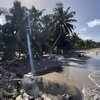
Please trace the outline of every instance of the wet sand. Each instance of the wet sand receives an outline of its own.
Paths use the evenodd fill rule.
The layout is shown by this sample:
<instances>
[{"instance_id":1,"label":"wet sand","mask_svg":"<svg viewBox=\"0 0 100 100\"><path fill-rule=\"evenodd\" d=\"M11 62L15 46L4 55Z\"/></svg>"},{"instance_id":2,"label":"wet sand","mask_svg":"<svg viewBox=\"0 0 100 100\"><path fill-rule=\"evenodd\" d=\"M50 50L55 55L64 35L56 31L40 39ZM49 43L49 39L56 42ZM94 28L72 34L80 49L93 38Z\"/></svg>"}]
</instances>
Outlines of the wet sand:
<instances>
[{"instance_id":1,"label":"wet sand","mask_svg":"<svg viewBox=\"0 0 100 100\"><path fill-rule=\"evenodd\" d=\"M83 88L83 85L90 85L88 86L92 85L90 86L95 87L97 86L88 78L88 75L93 71L87 70L89 69L80 68L68 67L64 66L64 69L62 73L59 73L55 72L47 74L42 76L44 79L48 81L57 83L62 84L66 84L67 86L70 85L68 86L73 86L77 87L81 92Z\"/></svg>"},{"instance_id":2,"label":"wet sand","mask_svg":"<svg viewBox=\"0 0 100 100\"><path fill-rule=\"evenodd\" d=\"M38 66L34 66L41 71L41 68L44 71L48 69L49 70L45 72L47 73L43 73L38 77L42 77L46 82L51 82L48 86L47 88L45 84L41 84L43 85L41 88L45 90L44 93L49 93L46 91L48 91L54 94L58 94L62 92L64 93L68 93L70 91L74 97L77 96L79 96L75 99L73 100L83 100L77 98L80 97L81 94L84 86L86 85L90 86L94 88L97 88L97 85L94 83L95 81L91 79L89 79L89 75L94 72L95 65L93 67L91 62L99 62L100 59L94 57L95 56L100 54L100 49L93 49L91 50L86 50L78 51L71 53L66 56L62 55L54 55L57 56L55 60L55 56L53 59L44 59L38 60L36 61L37 65ZM18 75L21 75L21 77L26 73L30 72L30 67L28 67L29 65L25 60L21 60L24 62L18 62L14 64L7 66L3 66L7 69L14 72ZM80 53L80 52L85 56L80 57L79 58L77 54ZM62 71L56 70L60 68L60 69ZM92 59L91 59L92 57L94 58ZM63 70L61 69L62 67L63 69ZM67 92L64 91L67 90ZM48 57L50 57L49 55ZM44 88L42 87L44 86ZM89 64L86 64L87 63ZM55 83L57 84L54 84Z\"/></svg>"},{"instance_id":3,"label":"wet sand","mask_svg":"<svg viewBox=\"0 0 100 100\"><path fill-rule=\"evenodd\" d=\"M36 68L40 70L45 70L46 67L46 69L50 70L48 72L41 75L40 76L41 78L42 76L45 80L57 83L64 84L71 86L75 86L76 87L81 91L82 91L83 85L90 85L94 87L96 86L88 77L91 72L93 72L93 70L90 66L89 68L87 67L92 65L84 65L91 57L95 56L97 51L99 52L97 53L100 53L100 49L98 48L96 49L86 50L76 51L76 53L71 53L66 56L67 57L56 55L59 59L60 60L64 63L63 64L59 62L60 61L54 59L54 60L47 59L37 60L37 64ZM24 61L23 63L22 61L20 67L18 64L17 66L13 65L12 67L10 64L9 71L10 69L14 72L15 70L19 75L23 75L22 76L30 71L30 67L27 67L30 65L28 64ZM61 72L57 72L53 70L48 69L48 68L51 68L55 66L57 66L59 69L59 66L63 67L63 71ZM82 57L78 57L77 54L80 53L81 51L83 55L84 53L84 56Z\"/></svg>"},{"instance_id":4,"label":"wet sand","mask_svg":"<svg viewBox=\"0 0 100 100\"><path fill-rule=\"evenodd\" d=\"M96 88L98 87L90 80L88 76L90 76L88 75L94 71L95 70L91 67L86 67L89 65L83 64L83 65L80 63L76 61L76 60L81 61L88 62L88 60L84 57L81 58L80 56L80 59L78 58L79 59L75 58L70 58L71 60L73 59L75 60L73 63L73 61L68 62L69 66L61 66L63 67L63 71L60 73L54 72L43 75L41 77L47 81L53 82L61 84L66 84L68 86L72 86L77 87L81 92L82 90L84 85L90 86ZM98 51L99 54L100 52L100 50L98 49L91 49L93 50L83 51L85 52L85 56L91 57L95 56L97 51Z\"/></svg>"}]
</instances>

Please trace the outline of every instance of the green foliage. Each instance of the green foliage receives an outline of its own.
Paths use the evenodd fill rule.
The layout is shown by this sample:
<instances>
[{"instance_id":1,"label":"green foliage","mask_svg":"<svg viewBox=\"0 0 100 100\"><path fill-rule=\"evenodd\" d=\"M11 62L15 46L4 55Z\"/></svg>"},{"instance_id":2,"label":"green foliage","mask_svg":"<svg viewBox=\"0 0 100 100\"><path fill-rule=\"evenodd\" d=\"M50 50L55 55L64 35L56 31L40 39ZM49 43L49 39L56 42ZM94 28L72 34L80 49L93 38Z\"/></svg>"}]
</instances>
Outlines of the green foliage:
<instances>
[{"instance_id":1,"label":"green foliage","mask_svg":"<svg viewBox=\"0 0 100 100\"><path fill-rule=\"evenodd\" d=\"M57 3L53 11L55 13L51 14L43 15L44 9L40 11L41 10L38 10L33 6L29 9L25 7L21 6L21 4L18 0L13 3L13 7L8 10L4 8L1 8L0 11L0 15L2 15L3 14L6 20L6 24L2 25L0 25L0 57L2 57L4 59L12 59L16 58L16 52L19 53L19 59L21 54L28 55L27 51L26 32L27 24L28 26L27 11L31 12L30 13L30 19L32 23L31 26L31 32L32 30L31 37L31 45L33 54L34 54L38 53L43 54L43 52L48 52L46 53L53 51L57 52L62 49L64 50L64 52L68 51L68 50L87 49L100 47L100 43L99 42L95 42L91 40L87 40L85 41L80 38L77 34L73 32L75 27L74 28L73 22L77 22L75 21L77 20L73 19L76 13L75 11L71 11L70 13L70 7L66 8L68 9L64 11L62 3Z\"/></svg>"},{"instance_id":2,"label":"green foliage","mask_svg":"<svg viewBox=\"0 0 100 100\"><path fill-rule=\"evenodd\" d=\"M64 11L63 8L63 4L61 3L57 3L55 8L54 9L53 22L52 20L54 31L53 39L54 43L52 49L53 49L56 45L58 49L64 49L68 43L68 41L66 40L69 35L71 34L74 29L74 24L73 26L72 22L76 22L75 18L74 20L73 18L75 14L75 11L69 12L70 7L66 9L68 10Z\"/></svg>"},{"instance_id":3,"label":"green foliage","mask_svg":"<svg viewBox=\"0 0 100 100\"><path fill-rule=\"evenodd\" d=\"M14 27L9 23L5 23L7 24L3 25L2 29L2 33L0 34L1 36L0 40L2 41L1 46L1 51L5 53L4 54L3 56L5 60L7 56L10 60L11 59L13 58L15 54L16 44L16 37L14 33Z\"/></svg>"},{"instance_id":4,"label":"green foliage","mask_svg":"<svg viewBox=\"0 0 100 100\"><path fill-rule=\"evenodd\" d=\"M15 98L20 94L15 87L13 90L13 97Z\"/></svg>"},{"instance_id":5,"label":"green foliage","mask_svg":"<svg viewBox=\"0 0 100 100\"><path fill-rule=\"evenodd\" d=\"M76 50L85 49L97 48L100 47L100 42L96 42L91 40L83 40L75 33L73 33L71 37L71 41L73 49L72 47L72 49Z\"/></svg>"}]
</instances>

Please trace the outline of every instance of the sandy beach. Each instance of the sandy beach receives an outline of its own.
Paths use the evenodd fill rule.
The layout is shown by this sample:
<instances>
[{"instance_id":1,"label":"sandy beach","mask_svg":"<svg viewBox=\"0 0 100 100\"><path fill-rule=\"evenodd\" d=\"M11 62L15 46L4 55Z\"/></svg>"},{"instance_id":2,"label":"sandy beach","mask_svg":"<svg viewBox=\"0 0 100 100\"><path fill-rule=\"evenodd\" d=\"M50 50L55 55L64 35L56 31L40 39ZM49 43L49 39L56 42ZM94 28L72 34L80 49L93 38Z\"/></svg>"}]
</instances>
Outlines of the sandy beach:
<instances>
[{"instance_id":1,"label":"sandy beach","mask_svg":"<svg viewBox=\"0 0 100 100\"><path fill-rule=\"evenodd\" d=\"M40 78L41 76L43 81L38 82L39 89L45 93L50 94L48 95L58 96L56 95L61 94L63 95L64 93L69 94L73 97L74 97L74 100L82 100L83 96L83 94L86 94L90 92L83 92L86 90L90 90L88 91L92 90L84 87L91 87L95 89L98 88L99 82L99 81L96 80L98 79L100 75L99 74L95 75L96 72L94 71L100 70L100 68L95 66L99 66L94 64L96 64L99 62L100 58L99 59L100 50L98 47L97 49L85 50L70 52L67 54L59 55L61 54L46 54L41 58L38 60L34 60L35 64L34 69L35 67L36 73L35 72L36 77ZM26 74L31 71L31 70L28 60L23 59L21 60L10 63L5 62L1 62L1 67L5 68L9 72L17 73L15 74L20 78L22 78L24 74ZM81 54L81 57L78 55ZM86 100L91 100L92 99L88 99ZM100 73L99 71L98 73ZM95 93L97 93L96 91ZM87 99L83 99L85 100Z\"/></svg>"},{"instance_id":2,"label":"sandy beach","mask_svg":"<svg viewBox=\"0 0 100 100\"><path fill-rule=\"evenodd\" d=\"M78 56L74 54L72 57L61 58L63 59L61 59L65 64L67 61L67 66L65 65L61 67L63 67L63 71L61 73L55 72L53 72L40 76L43 77L44 80L57 83L61 84L65 84L69 86L77 87L81 92L82 90L84 85L88 85L94 87L94 88L97 87L89 78L89 76L88 78L89 74L93 72L95 70L90 67L88 68L86 64L89 59L94 56L98 54L95 53L99 52L97 53L100 54L100 50L98 47L97 49L86 50L78 51L75 52L79 52L83 52L81 53L85 55L82 57L76 57Z\"/></svg>"}]
</instances>

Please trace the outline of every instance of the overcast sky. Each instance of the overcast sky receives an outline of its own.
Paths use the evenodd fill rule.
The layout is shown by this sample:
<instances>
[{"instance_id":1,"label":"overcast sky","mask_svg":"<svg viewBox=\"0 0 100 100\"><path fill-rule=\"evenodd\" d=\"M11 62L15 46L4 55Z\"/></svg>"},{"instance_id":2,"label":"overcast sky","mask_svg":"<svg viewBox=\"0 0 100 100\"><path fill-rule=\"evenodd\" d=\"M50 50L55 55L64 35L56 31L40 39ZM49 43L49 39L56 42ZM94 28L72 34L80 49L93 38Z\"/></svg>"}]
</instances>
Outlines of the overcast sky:
<instances>
[{"instance_id":1,"label":"overcast sky","mask_svg":"<svg viewBox=\"0 0 100 100\"><path fill-rule=\"evenodd\" d=\"M62 2L64 5L64 9L68 9L66 8L70 6L72 8L69 10L73 11L72 10L76 11L76 14L75 19L79 20L77 21L79 22L75 23L76 27L76 30L74 30L78 33L81 33L78 35L84 39L92 39L98 41L100 41L100 0L18 0L22 2L22 5L24 5L30 8L32 4L33 5L36 7L36 8L41 10L42 9L46 9L45 13L52 13L53 9L54 8L56 3L58 2ZM11 8L13 4L13 2L16 0L0 0L0 7L2 7ZM2 23L2 19L0 17L0 23Z\"/></svg>"}]
</instances>

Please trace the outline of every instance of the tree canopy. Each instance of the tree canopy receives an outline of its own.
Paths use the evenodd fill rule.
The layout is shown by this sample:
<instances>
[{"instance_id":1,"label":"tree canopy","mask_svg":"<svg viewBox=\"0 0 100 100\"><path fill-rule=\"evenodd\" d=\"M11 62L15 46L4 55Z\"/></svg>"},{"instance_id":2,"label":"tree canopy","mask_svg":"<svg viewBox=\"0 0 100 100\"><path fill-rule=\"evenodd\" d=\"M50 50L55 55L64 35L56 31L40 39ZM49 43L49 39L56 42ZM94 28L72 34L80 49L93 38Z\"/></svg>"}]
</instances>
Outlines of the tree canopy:
<instances>
[{"instance_id":1,"label":"tree canopy","mask_svg":"<svg viewBox=\"0 0 100 100\"><path fill-rule=\"evenodd\" d=\"M77 21L74 17L76 13L75 11L70 11L70 7L69 7L64 11L63 7L64 7L62 3L57 3L54 9L52 14L47 14L45 15L43 14L45 10L40 10L36 9L33 5L29 10L28 8L21 5L21 2L17 1L16 1L13 3L13 7L8 10L5 8L0 8L0 15L4 15L6 22L5 24L1 25L0 26L0 53L2 53L2 59L11 59L20 58L21 54L24 54L27 58L28 53L27 52L26 31L27 32L28 21L27 12L31 13L30 14L31 26L31 40L32 52L34 56L36 53L41 54L43 54L43 52L48 53L52 51L53 52L59 52L60 50L64 50L64 52L68 52L66 51L70 50L84 49L100 47L100 43L90 40L83 40L79 37L77 33L74 32L75 27L73 23Z\"/></svg>"}]
</instances>

